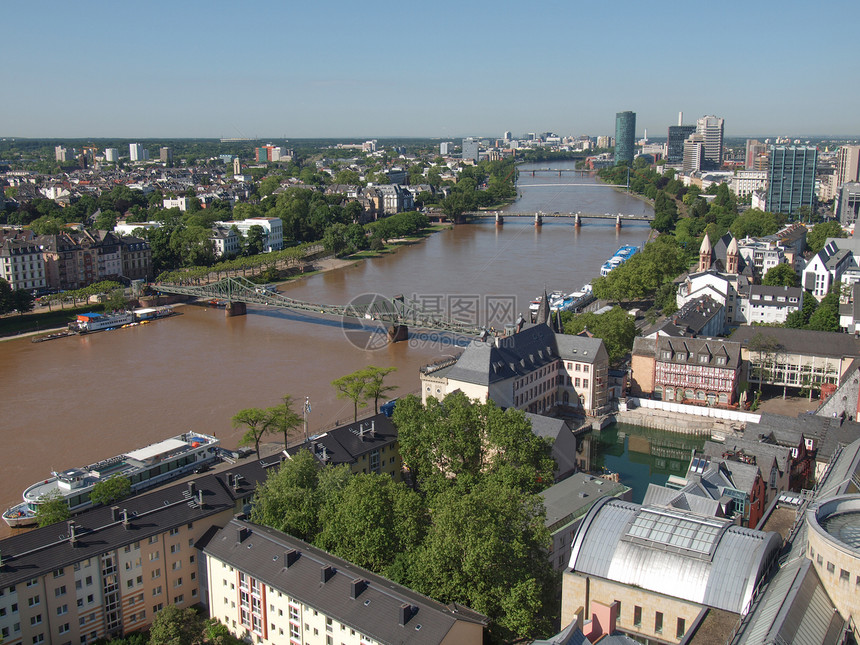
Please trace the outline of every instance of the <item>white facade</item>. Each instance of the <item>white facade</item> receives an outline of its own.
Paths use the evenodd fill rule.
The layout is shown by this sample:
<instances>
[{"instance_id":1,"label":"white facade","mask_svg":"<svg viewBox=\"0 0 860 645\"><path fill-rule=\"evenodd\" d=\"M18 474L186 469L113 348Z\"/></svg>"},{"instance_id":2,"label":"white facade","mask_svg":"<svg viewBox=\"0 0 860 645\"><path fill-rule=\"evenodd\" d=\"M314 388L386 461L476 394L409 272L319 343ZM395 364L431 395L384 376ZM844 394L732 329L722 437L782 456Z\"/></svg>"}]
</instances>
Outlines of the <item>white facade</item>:
<instances>
[{"instance_id":1,"label":"white facade","mask_svg":"<svg viewBox=\"0 0 860 645\"><path fill-rule=\"evenodd\" d=\"M851 251L838 249L835 243L830 242L817 254L809 260L802 274L802 288L812 291L815 297L820 301L828 292L833 284L840 281L845 269L856 265Z\"/></svg>"},{"instance_id":2,"label":"white facade","mask_svg":"<svg viewBox=\"0 0 860 645\"><path fill-rule=\"evenodd\" d=\"M776 323L781 324L785 322L789 314L802 308L803 296L803 289L795 287L773 287L758 285L752 285L748 293L741 299L741 306L746 324L763 324Z\"/></svg>"},{"instance_id":3,"label":"white facade","mask_svg":"<svg viewBox=\"0 0 860 645\"><path fill-rule=\"evenodd\" d=\"M215 222L215 226L226 228L234 226L238 229L243 236L247 236L248 232L252 226L262 226L264 233L264 251L269 252L283 249L283 226L281 218L249 218L241 221L223 221Z\"/></svg>"},{"instance_id":4,"label":"white facade","mask_svg":"<svg viewBox=\"0 0 860 645\"><path fill-rule=\"evenodd\" d=\"M115 163L118 161L118 148L105 148L105 161Z\"/></svg>"},{"instance_id":5,"label":"white facade","mask_svg":"<svg viewBox=\"0 0 860 645\"><path fill-rule=\"evenodd\" d=\"M210 239L213 243L216 257L222 258L228 256L233 256L239 253L241 246L241 242L235 230L231 228L215 228Z\"/></svg>"},{"instance_id":6,"label":"white facade","mask_svg":"<svg viewBox=\"0 0 860 645\"><path fill-rule=\"evenodd\" d=\"M163 198L163 208L165 209L178 208L180 211L185 212L187 211L187 197L179 197L177 198Z\"/></svg>"},{"instance_id":7,"label":"white facade","mask_svg":"<svg viewBox=\"0 0 860 645\"><path fill-rule=\"evenodd\" d=\"M147 230L158 228L162 226L161 222L154 221L142 222L134 222L128 223L123 220L117 223L113 230L117 235L131 235L135 229L141 228Z\"/></svg>"},{"instance_id":8,"label":"white facade","mask_svg":"<svg viewBox=\"0 0 860 645\"><path fill-rule=\"evenodd\" d=\"M733 177L730 184L730 190L739 197L745 198L757 190L766 190L768 174L767 171L747 170L739 170Z\"/></svg>"},{"instance_id":9,"label":"white facade","mask_svg":"<svg viewBox=\"0 0 860 645\"><path fill-rule=\"evenodd\" d=\"M148 156L145 149L143 145L138 143L130 143L129 148L130 160L133 162L145 160Z\"/></svg>"},{"instance_id":10,"label":"white facade","mask_svg":"<svg viewBox=\"0 0 860 645\"><path fill-rule=\"evenodd\" d=\"M689 275L684 283L679 286L676 298L676 303L679 309L689 302L706 294L725 307L727 324L735 325L743 322L743 310L741 306L738 290L738 280L747 280L742 276L721 274L714 271L707 271Z\"/></svg>"},{"instance_id":11,"label":"white facade","mask_svg":"<svg viewBox=\"0 0 860 645\"><path fill-rule=\"evenodd\" d=\"M40 247L32 243L7 240L0 248L0 278L5 279L13 290L21 289L30 290L46 288L45 265Z\"/></svg>"}]
</instances>

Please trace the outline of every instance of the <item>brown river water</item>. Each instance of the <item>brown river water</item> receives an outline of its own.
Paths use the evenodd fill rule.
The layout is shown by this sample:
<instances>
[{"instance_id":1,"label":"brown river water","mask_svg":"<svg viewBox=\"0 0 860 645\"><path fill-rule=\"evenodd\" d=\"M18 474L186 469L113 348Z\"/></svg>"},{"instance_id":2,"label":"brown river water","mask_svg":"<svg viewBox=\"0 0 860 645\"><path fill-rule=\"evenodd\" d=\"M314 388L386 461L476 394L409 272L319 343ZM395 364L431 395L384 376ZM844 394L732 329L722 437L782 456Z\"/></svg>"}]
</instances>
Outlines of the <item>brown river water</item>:
<instances>
[{"instance_id":1,"label":"brown river water","mask_svg":"<svg viewBox=\"0 0 860 645\"><path fill-rule=\"evenodd\" d=\"M298 412L306 396L311 397L310 433L352 418L352 402L338 399L330 381L368 365L398 368L385 382L398 386L395 396L418 391L418 367L459 351L450 336L414 331L408 341L390 345L381 343L373 325L282 310L248 307L248 316L226 319L223 310L189 305L180 307L181 315L143 326L33 344L28 337L0 343L0 504L4 508L20 501L23 488L57 470L88 464L189 430L215 434L225 447L235 447L242 431L231 428L231 417L242 408L274 406L284 394L292 394ZM646 223L632 224L616 232L613 221L588 220L578 233L569 218L548 218L539 230L526 218L510 218L499 228L489 219L436 233L395 253L283 285L280 289L293 299L341 305L363 294L403 295L417 299L427 309L453 313L459 318L497 327L528 311L529 301L547 290L575 291L598 274L600 266L622 244L642 245L650 231ZM593 182L589 177L530 175L519 183L547 187L524 187L512 211L641 213L650 208L639 200L607 188L560 185ZM558 162L557 167L568 168L571 162ZM0 537L9 533L1 522Z\"/></svg>"}]
</instances>

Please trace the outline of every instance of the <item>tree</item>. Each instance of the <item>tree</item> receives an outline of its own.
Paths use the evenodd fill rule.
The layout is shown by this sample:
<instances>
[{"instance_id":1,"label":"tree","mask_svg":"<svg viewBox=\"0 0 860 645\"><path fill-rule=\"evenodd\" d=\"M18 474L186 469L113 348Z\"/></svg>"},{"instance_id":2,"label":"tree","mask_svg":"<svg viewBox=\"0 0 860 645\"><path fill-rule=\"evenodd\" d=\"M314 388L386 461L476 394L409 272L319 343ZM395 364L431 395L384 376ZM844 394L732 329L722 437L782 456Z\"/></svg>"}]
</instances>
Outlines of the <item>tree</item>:
<instances>
[{"instance_id":1,"label":"tree","mask_svg":"<svg viewBox=\"0 0 860 645\"><path fill-rule=\"evenodd\" d=\"M779 351L781 347L777 339L758 330L750 339L748 343L749 351L757 353L758 359L757 364L750 360L750 372L756 371L758 378L758 389L761 390L762 383L769 379L769 374L768 365Z\"/></svg>"},{"instance_id":2,"label":"tree","mask_svg":"<svg viewBox=\"0 0 860 645\"><path fill-rule=\"evenodd\" d=\"M807 235L806 241L808 249L814 253L818 253L823 248L827 238L842 238L847 237L847 233L844 232L841 225L837 220L817 224L811 229Z\"/></svg>"},{"instance_id":3,"label":"tree","mask_svg":"<svg viewBox=\"0 0 860 645\"><path fill-rule=\"evenodd\" d=\"M256 255L262 253L265 249L265 231L261 225L252 225L248 230L247 234L244 241L244 248L243 253L247 256Z\"/></svg>"},{"instance_id":4,"label":"tree","mask_svg":"<svg viewBox=\"0 0 860 645\"><path fill-rule=\"evenodd\" d=\"M489 628L492 639L498 642L533 639L552 631L550 616L554 615L556 587L548 557L550 538L545 523L545 512L539 496L508 487L497 481L487 481L467 493L451 490L436 499L432 506L429 532L421 547L410 557L401 581L416 590L444 603L461 603L488 616L492 622Z\"/></svg>"},{"instance_id":5,"label":"tree","mask_svg":"<svg viewBox=\"0 0 860 645\"><path fill-rule=\"evenodd\" d=\"M464 393L457 391L446 396L442 402L432 397L423 405L418 397L411 395L399 400L392 419L397 427L401 454L420 491L430 498L452 487L465 491L485 479L497 479L512 488L529 492L538 492L552 483L555 463L550 454L548 444L532 432L531 425L523 412L512 408L502 410L491 400L485 403L470 400Z\"/></svg>"},{"instance_id":6,"label":"tree","mask_svg":"<svg viewBox=\"0 0 860 645\"><path fill-rule=\"evenodd\" d=\"M303 422L303 417L297 414L292 408L293 402L291 395L285 395L282 400L282 404L269 409L271 427L279 429L283 432L284 438L284 447L287 448L289 439L289 431L294 430L302 426Z\"/></svg>"},{"instance_id":7,"label":"tree","mask_svg":"<svg viewBox=\"0 0 860 645\"><path fill-rule=\"evenodd\" d=\"M398 554L410 552L418 546L423 538L427 523L421 497L401 482L394 482L389 475L371 473L351 476L340 493L336 503L329 502L319 507L321 530L314 541L316 545L355 564L377 572L384 572L393 562Z\"/></svg>"},{"instance_id":8,"label":"tree","mask_svg":"<svg viewBox=\"0 0 860 645\"><path fill-rule=\"evenodd\" d=\"M367 402L365 395L368 379L363 370L359 370L351 374L346 375L331 382L332 386L337 390L337 399L348 399L352 401L354 406L354 421L357 421L357 416L358 408L366 406Z\"/></svg>"},{"instance_id":9,"label":"tree","mask_svg":"<svg viewBox=\"0 0 860 645\"><path fill-rule=\"evenodd\" d=\"M232 421L232 427L237 428L244 425L247 429L239 441L239 445L244 446L254 445L258 459L260 456L259 444L262 437L270 428L272 421L271 415L265 410L257 408L248 408L240 411L233 416Z\"/></svg>"},{"instance_id":10,"label":"tree","mask_svg":"<svg viewBox=\"0 0 860 645\"><path fill-rule=\"evenodd\" d=\"M156 613L150 631L149 645L192 645L199 642L204 626L203 619L198 615L197 611L191 608L181 609L175 604L169 604Z\"/></svg>"},{"instance_id":11,"label":"tree","mask_svg":"<svg viewBox=\"0 0 860 645\"><path fill-rule=\"evenodd\" d=\"M392 372L396 371L396 367L382 368L374 366L369 366L363 371L366 376L365 396L368 400L372 398L374 402L374 414L379 414L378 401L389 393L397 389L397 386L383 384L385 377Z\"/></svg>"},{"instance_id":12,"label":"tree","mask_svg":"<svg viewBox=\"0 0 860 645\"><path fill-rule=\"evenodd\" d=\"M115 475L94 485L90 494L90 499L94 505L106 505L127 497L131 494L131 482L128 478Z\"/></svg>"},{"instance_id":13,"label":"tree","mask_svg":"<svg viewBox=\"0 0 860 645\"><path fill-rule=\"evenodd\" d=\"M56 488L48 493L43 494L39 497L35 512L35 517L39 526L42 527L52 524L65 521L70 518L71 514L68 504L60 492Z\"/></svg>"},{"instance_id":14,"label":"tree","mask_svg":"<svg viewBox=\"0 0 860 645\"><path fill-rule=\"evenodd\" d=\"M783 263L770 268L762 280L762 285L775 286L781 286L794 287L798 286L798 278L792 266L788 264Z\"/></svg>"},{"instance_id":15,"label":"tree","mask_svg":"<svg viewBox=\"0 0 860 645\"><path fill-rule=\"evenodd\" d=\"M258 484L253 503L251 518L253 522L274 528L311 542L319 529L319 511L317 491L319 480L319 463L310 450L302 449L283 462L280 468L270 471L265 481ZM349 472L347 466L341 466L345 469Z\"/></svg>"},{"instance_id":16,"label":"tree","mask_svg":"<svg viewBox=\"0 0 860 645\"><path fill-rule=\"evenodd\" d=\"M603 340L611 363L619 362L627 353L631 351L636 333L635 318L618 305L610 311L600 315L590 312L576 315L570 312L562 312L562 318L565 334L576 335L586 330L594 336Z\"/></svg>"},{"instance_id":17,"label":"tree","mask_svg":"<svg viewBox=\"0 0 860 645\"><path fill-rule=\"evenodd\" d=\"M125 310L128 305L128 300L125 296L125 290L122 288L113 290L108 294L108 298L104 301L104 311L118 311Z\"/></svg>"}]
</instances>

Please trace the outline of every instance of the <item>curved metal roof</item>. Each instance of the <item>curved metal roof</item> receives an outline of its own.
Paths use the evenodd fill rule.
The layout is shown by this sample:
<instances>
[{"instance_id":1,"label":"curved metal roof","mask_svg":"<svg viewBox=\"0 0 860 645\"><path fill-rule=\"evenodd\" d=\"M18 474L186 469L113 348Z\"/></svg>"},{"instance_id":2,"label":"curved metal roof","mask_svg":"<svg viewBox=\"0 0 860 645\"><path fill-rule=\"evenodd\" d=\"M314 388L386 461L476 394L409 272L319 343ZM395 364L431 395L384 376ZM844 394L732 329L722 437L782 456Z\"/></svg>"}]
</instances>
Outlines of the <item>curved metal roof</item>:
<instances>
[{"instance_id":1,"label":"curved metal roof","mask_svg":"<svg viewBox=\"0 0 860 645\"><path fill-rule=\"evenodd\" d=\"M777 533L766 533L736 526L730 520L700 515L681 510L641 506L633 503L608 498L595 504L581 524L573 543L570 566L574 571L642 588L740 614L746 614L756 584L780 546L781 540Z\"/></svg>"}]
</instances>

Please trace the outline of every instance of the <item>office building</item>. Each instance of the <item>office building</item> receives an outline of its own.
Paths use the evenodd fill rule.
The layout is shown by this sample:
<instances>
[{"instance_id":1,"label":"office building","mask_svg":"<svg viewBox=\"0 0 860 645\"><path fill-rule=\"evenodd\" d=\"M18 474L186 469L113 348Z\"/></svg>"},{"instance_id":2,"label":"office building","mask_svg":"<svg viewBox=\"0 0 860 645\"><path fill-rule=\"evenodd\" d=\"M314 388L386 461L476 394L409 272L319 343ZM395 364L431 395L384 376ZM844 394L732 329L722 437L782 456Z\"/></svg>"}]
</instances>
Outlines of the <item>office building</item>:
<instances>
[{"instance_id":1,"label":"office building","mask_svg":"<svg viewBox=\"0 0 860 645\"><path fill-rule=\"evenodd\" d=\"M471 137L462 139L462 159L470 159L476 162L479 160L479 141Z\"/></svg>"},{"instance_id":2,"label":"office building","mask_svg":"<svg viewBox=\"0 0 860 645\"><path fill-rule=\"evenodd\" d=\"M754 139L749 139L746 141L745 162L745 170L763 170L760 167L763 162L761 158L767 159L767 144Z\"/></svg>"},{"instance_id":3,"label":"office building","mask_svg":"<svg viewBox=\"0 0 860 645\"><path fill-rule=\"evenodd\" d=\"M838 149L837 156L836 183L836 188L847 182L860 182L860 146L856 145L854 146L842 146Z\"/></svg>"},{"instance_id":4,"label":"office building","mask_svg":"<svg viewBox=\"0 0 860 645\"><path fill-rule=\"evenodd\" d=\"M130 143L129 146L130 160L133 162L146 160L148 156L147 152L142 144L136 143Z\"/></svg>"},{"instance_id":5,"label":"office building","mask_svg":"<svg viewBox=\"0 0 860 645\"><path fill-rule=\"evenodd\" d=\"M762 190L766 188L768 175L766 170L737 170L729 184L730 190L739 197L744 198L751 195L758 190Z\"/></svg>"},{"instance_id":6,"label":"office building","mask_svg":"<svg viewBox=\"0 0 860 645\"><path fill-rule=\"evenodd\" d=\"M449 146L452 144L449 142L441 142L440 145L440 155L443 156L447 156L449 153Z\"/></svg>"},{"instance_id":7,"label":"office building","mask_svg":"<svg viewBox=\"0 0 860 645\"><path fill-rule=\"evenodd\" d=\"M635 124L636 118L635 112L630 111L624 111L616 114L615 149L615 161L616 165L621 162L632 163L634 154Z\"/></svg>"},{"instance_id":8,"label":"office building","mask_svg":"<svg viewBox=\"0 0 860 645\"><path fill-rule=\"evenodd\" d=\"M722 162L723 136L724 120L711 115L697 119L696 132L703 136L704 146L704 152L703 169L720 169Z\"/></svg>"},{"instance_id":9,"label":"office building","mask_svg":"<svg viewBox=\"0 0 860 645\"><path fill-rule=\"evenodd\" d=\"M159 154L161 163L171 164L173 161L173 152L172 148L168 147L161 147Z\"/></svg>"},{"instance_id":10,"label":"office building","mask_svg":"<svg viewBox=\"0 0 860 645\"><path fill-rule=\"evenodd\" d=\"M684 143L690 135L696 132L696 125L677 125L675 126L669 126L667 140L667 163L682 163L684 151Z\"/></svg>"},{"instance_id":11,"label":"office building","mask_svg":"<svg viewBox=\"0 0 860 645\"><path fill-rule=\"evenodd\" d=\"M860 215L860 183L856 182L846 182L840 187L836 201L835 212L839 219L840 223L843 227L847 227L855 225Z\"/></svg>"},{"instance_id":12,"label":"office building","mask_svg":"<svg viewBox=\"0 0 860 645\"><path fill-rule=\"evenodd\" d=\"M693 133L684 141L683 148L682 171L685 175L689 175L702 169L704 162L705 149L704 138L701 134Z\"/></svg>"},{"instance_id":13,"label":"office building","mask_svg":"<svg viewBox=\"0 0 860 645\"><path fill-rule=\"evenodd\" d=\"M256 218L248 218L243 220L221 221L214 222L213 226L228 228L235 226L242 235L247 237L251 227L257 226L263 229L263 236L264 252L269 252L283 249L283 224L281 218L258 217Z\"/></svg>"},{"instance_id":14,"label":"office building","mask_svg":"<svg viewBox=\"0 0 860 645\"><path fill-rule=\"evenodd\" d=\"M505 131L503 137L503 138L505 141L509 141L513 138L512 136L512 132L510 131Z\"/></svg>"},{"instance_id":15,"label":"office building","mask_svg":"<svg viewBox=\"0 0 860 645\"><path fill-rule=\"evenodd\" d=\"M70 150L62 146L55 146L55 160L61 162L65 162L69 160L69 158L73 156L73 154L70 155Z\"/></svg>"},{"instance_id":16,"label":"office building","mask_svg":"<svg viewBox=\"0 0 860 645\"><path fill-rule=\"evenodd\" d=\"M118 160L118 148L105 148L105 161L111 163L116 163Z\"/></svg>"},{"instance_id":17,"label":"office building","mask_svg":"<svg viewBox=\"0 0 860 645\"><path fill-rule=\"evenodd\" d=\"M813 146L769 146L769 180L767 198L767 211L795 215L805 206L813 212L816 205L815 181L817 166L817 148Z\"/></svg>"},{"instance_id":18,"label":"office building","mask_svg":"<svg viewBox=\"0 0 860 645\"><path fill-rule=\"evenodd\" d=\"M597 147L605 149L613 147L615 142L613 137L606 135L601 135L597 137Z\"/></svg>"}]
</instances>

